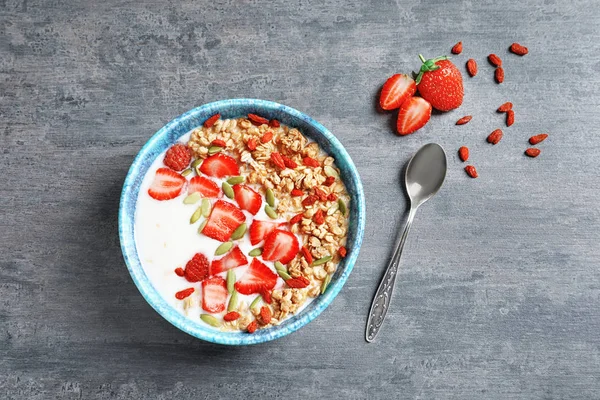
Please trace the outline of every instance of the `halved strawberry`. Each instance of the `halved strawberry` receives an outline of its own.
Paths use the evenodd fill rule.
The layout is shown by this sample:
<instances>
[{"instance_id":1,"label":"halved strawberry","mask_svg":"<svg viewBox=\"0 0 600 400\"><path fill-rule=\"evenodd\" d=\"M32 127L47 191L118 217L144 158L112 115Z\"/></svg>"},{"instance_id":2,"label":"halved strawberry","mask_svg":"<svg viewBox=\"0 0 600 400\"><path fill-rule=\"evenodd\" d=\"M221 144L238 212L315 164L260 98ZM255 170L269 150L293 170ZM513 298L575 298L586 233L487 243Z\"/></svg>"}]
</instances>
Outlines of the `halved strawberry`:
<instances>
[{"instance_id":1,"label":"halved strawberry","mask_svg":"<svg viewBox=\"0 0 600 400\"><path fill-rule=\"evenodd\" d=\"M156 174L148 190L148 194L153 198L157 200L168 200L176 198L181 192L186 182L186 179L178 173L168 168L159 168L156 172Z\"/></svg>"},{"instance_id":2,"label":"halved strawberry","mask_svg":"<svg viewBox=\"0 0 600 400\"><path fill-rule=\"evenodd\" d=\"M279 261L284 264L289 263L297 254L299 250L299 243L297 238L293 233L277 229L276 229L267 236L264 243L262 256L265 261Z\"/></svg>"},{"instance_id":3,"label":"halved strawberry","mask_svg":"<svg viewBox=\"0 0 600 400\"><path fill-rule=\"evenodd\" d=\"M184 277L190 282L198 282L203 280L209 276L209 264L208 260L204 254L200 253L196 253L190 261L187 262L184 272Z\"/></svg>"},{"instance_id":4,"label":"halved strawberry","mask_svg":"<svg viewBox=\"0 0 600 400\"><path fill-rule=\"evenodd\" d=\"M188 194L191 194L195 192L199 192L203 197L213 198L218 196L220 192L218 185L213 181L205 177L201 176L194 176L189 183L188 190Z\"/></svg>"},{"instance_id":5,"label":"halved strawberry","mask_svg":"<svg viewBox=\"0 0 600 400\"><path fill-rule=\"evenodd\" d=\"M202 282L202 308L206 311L212 313L218 313L224 311L228 294L226 280L220 277L212 277L214 278L207 279Z\"/></svg>"},{"instance_id":6,"label":"halved strawberry","mask_svg":"<svg viewBox=\"0 0 600 400\"><path fill-rule=\"evenodd\" d=\"M256 258L253 258L252 262L243 276L235 284L235 289L242 294L247 295L273 289L277 281L278 275L276 274L264 264Z\"/></svg>"},{"instance_id":7,"label":"halved strawberry","mask_svg":"<svg viewBox=\"0 0 600 400\"><path fill-rule=\"evenodd\" d=\"M249 264L247 259L238 246L235 246L228 254L221 258L213 260L210 269L210 274L213 275L244 265Z\"/></svg>"},{"instance_id":8,"label":"halved strawberry","mask_svg":"<svg viewBox=\"0 0 600 400\"><path fill-rule=\"evenodd\" d=\"M221 153L217 153L205 159L201 165L200 170L203 174L214 177L221 178L226 176L239 175L239 168L235 160L231 157Z\"/></svg>"},{"instance_id":9,"label":"halved strawberry","mask_svg":"<svg viewBox=\"0 0 600 400\"><path fill-rule=\"evenodd\" d=\"M253 246L259 243L264 240L266 236L279 226L280 223L267 221L253 220L252 224L249 230L250 241Z\"/></svg>"},{"instance_id":10,"label":"halved strawberry","mask_svg":"<svg viewBox=\"0 0 600 400\"><path fill-rule=\"evenodd\" d=\"M404 101L413 96L416 91L416 83L412 78L405 74L395 74L387 80L383 86L380 97L380 105L382 109L387 110L395 109L400 107Z\"/></svg>"},{"instance_id":11,"label":"halved strawberry","mask_svg":"<svg viewBox=\"0 0 600 400\"><path fill-rule=\"evenodd\" d=\"M233 204L222 200L217 200L207 221L206 225L202 231L203 234L218 241L225 242L229 240L234 230L245 221L245 216L241 210Z\"/></svg>"},{"instance_id":12,"label":"halved strawberry","mask_svg":"<svg viewBox=\"0 0 600 400\"><path fill-rule=\"evenodd\" d=\"M258 193L248 186L241 184L237 184L233 186L235 201L237 202L241 209L249 211L250 213L254 215L260 210L262 203L262 199L259 193Z\"/></svg>"},{"instance_id":13,"label":"halved strawberry","mask_svg":"<svg viewBox=\"0 0 600 400\"><path fill-rule=\"evenodd\" d=\"M429 121L432 110L432 106L428 101L420 97L412 97L403 103L399 111L397 123L397 130L399 135L406 135L410 134L424 126Z\"/></svg>"}]
</instances>

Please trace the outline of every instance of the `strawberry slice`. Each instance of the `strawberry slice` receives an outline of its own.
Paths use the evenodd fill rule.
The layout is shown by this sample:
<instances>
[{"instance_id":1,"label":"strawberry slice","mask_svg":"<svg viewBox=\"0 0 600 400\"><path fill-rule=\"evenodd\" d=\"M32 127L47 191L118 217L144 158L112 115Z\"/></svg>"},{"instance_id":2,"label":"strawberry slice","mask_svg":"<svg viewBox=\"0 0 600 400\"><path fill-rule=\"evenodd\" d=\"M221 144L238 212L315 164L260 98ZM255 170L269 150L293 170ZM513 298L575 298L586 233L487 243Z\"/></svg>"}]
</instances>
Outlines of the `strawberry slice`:
<instances>
[{"instance_id":1,"label":"strawberry slice","mask_svg":"<svg viewBox=\"0 0 600 400\"><path fill-rule=\"evenodd\" d=\"M297 254L299 250L299 244L297 238L293 233L277 229L276 229L267 236L264 243L262 256L265 261L279 261L284 264L289 263Z\"/></svg>"},{"instance_id":2,"label":"strawberry slice","mask_svg":"<svg viewBox=\"0 0 600 400\"><path fill-rule=\"evenodd\" d=\"M242 294L247 295L273 289L277 281L278 275L276 274L264 264L256 258L253 258L252 262L245 273L240 280L235 283L235 289Z\"/></svg>"},{"instance_id":3,"label":"strawberry slice","mask_svg":"<svg viewBox=\"0 0 600 400\"><path fill-rule=\"evenodd\" d=\"M236 246L225 256L217 260L213 260L210 269L210 274L213 275L244 265L249 264L247 259L238 246Z\"/></svg>"},{"instance_id":4,"label":"strawberry slice","mask_svg":"<svg viewBox=\"0 0 600 400\"><path fill-rule=\"evenodd\" d=\"M260 194L255 191L247 185L237 184L233 186L233 188L236 202L238 203L241 209L249 211L251 214L255 215L260 209L262 204L262 200Z\"/></svg>"},{"instance_id":5,"label":"strawberry slice","mask_svg":"<svg viewBox=\"0 0 600 400\"><path fill-rule=\"evenodd\" d=\"M397 130L399 135L406 135L410 134L424 126L429 121L432 110L432 106L428 101L420 97L412 97L403 103L399 111L397 123Z\"/></svg>"},{"instance_id":6,"label":"strawberry slice","mask_svg":"<svg viewBox=\"0 0 600 400\"><path fill-rule=\"evenodd\" d=\"M205 235L218 241L225 242L229 240L234 230L245 221L245 216L241 210L233 204L219 199L214 205L212 211L202 232Z\"/></svg>"},{"instance_id":7,"label":"strawberry slice","mask_svg":"<svg viewBox=\"0 0 600 400\"><path fill-rule=\"evenodd\" d=\"M184 272L184 276L188 282L198 282L203 280L209 276L209 263L207 257L200 253L196 253L191 260L187 262L186 267Z\"/></svg>"},{"instance_id":8,"label":"strawberry slice","mask_svg":"<svg viewBox=\"0 0 600 400\"><path fill-rule=\"evenodd\" d=\"M256 245L265 239L265 237L280 225L280 223L267 221L254 220L251 225L249 231L250 241L252 245Z\"/></svg>"},{"instance_id":9,"label":"strawberry slice","mask_svg":"<svg viewBox=\"0 0 600 400\"><path fill-rule=\"evenodd\" d=\"M226 176L239 175L239 168L235 160L231 157L221 153L217 153L217 154L210 156L204 160L200 167L200 171L204 174L208 176L222 178Z\"/></svg>"},{"instance_id":10,"label":"strawberry slice","mask_svg":"<svg viewBox=\"0 0 600 400\"><path fill-rule=\"evenodd\" d=\"M148 194L153 198L160 201L173 199L180 195L186 181L186 179L178 173L168 168L159 168L156 172L156 174L148 190Z\"/></svg>"},{"instance_id":11,"label":"strawberry slice","mask_svg":"<svg viewBox=\"0 0 600 400\"><path fill-rule=\"evenodd\" d=\"M220 192L218 185L213 181L209 179L202 176L194 176L189 183L188 190L188 194L191 194L195 192L199 192L203 197L214 198L218 196Z\"/></svg>"},{"instance_id":12,"label":"strawberry slice","mask_svg":"<svg viewBox=\"0 0 600 400\"><path fill-rule=\"evenodd\" d=\"M226 280L220 277L213 277L202 282L202 308L206 311L212 313L218 313L224 311L228 294Z\"/></svg>"},{"instance_id":13,"label":"strawberry slice","mask_svg":"<svg viewBox=\"0 0 600 400\"><path fill-rule=\"evenodd\" d=\"M404 74L395 74L387 80L383 86L380 97L380 105L383 110L392 110L400 107L404 101L413 96L416 91L416 83L412 78Z\"/></svg>"}]
</instances>

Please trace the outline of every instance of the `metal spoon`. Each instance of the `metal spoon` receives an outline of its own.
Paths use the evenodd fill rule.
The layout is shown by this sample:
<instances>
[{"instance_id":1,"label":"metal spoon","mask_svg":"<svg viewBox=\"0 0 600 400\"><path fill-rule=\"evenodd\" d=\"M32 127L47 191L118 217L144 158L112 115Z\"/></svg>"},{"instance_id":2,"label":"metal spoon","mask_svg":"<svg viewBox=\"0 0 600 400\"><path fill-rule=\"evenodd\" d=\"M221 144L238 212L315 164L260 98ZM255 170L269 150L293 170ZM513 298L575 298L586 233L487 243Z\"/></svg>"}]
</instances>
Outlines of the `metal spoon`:
<instances>
[{"instance_id":1,"label":"metal spoon","mask_svg":"<svg viewBox=\"0 0 600 400\"><path fill-rule=\"evenodd\" d=\"M406 171L405 179L406 189L410 199L411 206L407 222L394 251L391 259L373 300L367 321L366 332L366 342L372 342L377 334L383 322L389 307L397 273L400 259L405 242L416 212L419 206L428 200L438 192L442 185L446 176L447 164L445 152L439 144L431 143L424 146L415 153L409 162Z\"/></svg>"}]
</instances>

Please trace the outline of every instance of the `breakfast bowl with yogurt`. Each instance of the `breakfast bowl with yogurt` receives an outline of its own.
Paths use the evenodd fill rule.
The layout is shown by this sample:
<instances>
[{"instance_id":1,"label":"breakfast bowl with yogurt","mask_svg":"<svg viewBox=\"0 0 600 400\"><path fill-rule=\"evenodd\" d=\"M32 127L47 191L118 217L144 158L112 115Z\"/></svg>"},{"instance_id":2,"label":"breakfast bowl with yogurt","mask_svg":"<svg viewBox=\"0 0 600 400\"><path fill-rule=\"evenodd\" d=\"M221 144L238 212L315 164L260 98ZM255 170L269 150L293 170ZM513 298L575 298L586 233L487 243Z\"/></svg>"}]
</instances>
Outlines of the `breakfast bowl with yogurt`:
<instances>
[{"instance_id":1,"label":"breakfast bowl with yogurt","mask_svg":"<svg viewBox=\"0 0 600 400\"><path fill-rule=\"evenodd\" d=\"M157 132L142 149L134 161L124 184L119 215L119 229L123 254L131 276L144 297L164 318L185 332L211 342L236 345L259 343L278 338L298 329L316 317L337 295L351 271L361 245L364 226L364 195L357 171L342 145L326 128L302 113L277 103L251 99L235 99L211 103L185 113Z\"/></svg>"}]
</instances>

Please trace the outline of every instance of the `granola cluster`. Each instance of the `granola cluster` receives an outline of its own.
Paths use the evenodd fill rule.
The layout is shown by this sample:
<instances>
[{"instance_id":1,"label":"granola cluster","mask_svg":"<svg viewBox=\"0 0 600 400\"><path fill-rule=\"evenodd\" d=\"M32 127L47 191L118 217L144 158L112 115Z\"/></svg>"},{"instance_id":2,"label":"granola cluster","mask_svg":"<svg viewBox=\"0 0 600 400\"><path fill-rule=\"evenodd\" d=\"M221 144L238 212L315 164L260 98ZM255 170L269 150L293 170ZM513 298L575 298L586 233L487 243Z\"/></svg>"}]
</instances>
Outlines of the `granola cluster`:
<instances>
[{"instance_id":1,"label":"granola cluster","mask_svg":"<svg viewBox=\"0 0 600 400\"><path fill-rule=\"evenodd\" d=\"M277 324L289 315L294 313L310 298L317 297L326 287L340 260L344 255L348 226L347 209L350 198L341 179L333 158L323 153L317 143L309 141L299 130L277 123L257 123L246 118L218 120L211 126L198 128L193 131L187 144L195 158L205 159L215 150L211 148L216 140L225 145L222 150L238 158L240 162L240 174L246 176L246 182L259 185L263 195L268 188L272 190L278 201L276 208L278 215L293 223L290 228L291 232L300 235L302 250L287 266L287 272L291 278L306 278L310 283L304 288L287 287L273 290L269 304L272 316L267 324L262 320L260 307L251 307L241 302L237 310L241 315L239 319L223 324L226 329L246 329L254 317L264 326ZM285 160L285 169L281 164L281 159Z\"/></svg>"}]
</instances>

